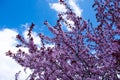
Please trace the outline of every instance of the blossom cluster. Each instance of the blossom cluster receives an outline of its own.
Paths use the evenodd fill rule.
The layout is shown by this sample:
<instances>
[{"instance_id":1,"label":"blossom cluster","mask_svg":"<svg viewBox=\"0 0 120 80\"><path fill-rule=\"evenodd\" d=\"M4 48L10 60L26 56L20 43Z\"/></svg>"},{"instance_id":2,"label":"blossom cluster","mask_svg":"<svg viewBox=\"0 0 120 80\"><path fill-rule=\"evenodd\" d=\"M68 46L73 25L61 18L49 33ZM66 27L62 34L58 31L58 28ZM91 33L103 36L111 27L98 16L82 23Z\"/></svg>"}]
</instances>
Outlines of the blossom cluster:
<instances>
[{"instance_id":1,"label":"blossom cluster","mask_svg":"<svg viewBox=\"0 0 120 80\"><path fill-rule=\"evenodd\" d=\"M12 57L19 64L25 68L28 68L32 70L32 74L26 79L33 80L120 80L120 39L119 41L120 33L120 0L94 0L93 8L95 9L96 13L96 18L98 22L98 26L97 27L93 27L90 21L87 21L83 19L83 18L76 15L63 0L60 0L60 4L66 5L65 6L67 10L67 11L58 14L58 19L55 26L51 26L46 20L44 23L48 28L54 36L52 38L44 35L45 34L39 33L38 36L40 37L41 41L41 46L36 46L38 45L34 43L34 39L31 35L32 29L34 28L35 24L32 23L28 31L29 40L27 42L21 35L17 35L17 38L21 43L16 46L19 50L15 53L13 53L10 51L7 52L6 55ZM18 47L27 47L29 50L29 54L23 51ZM51 43L55 45L52 47L46 47L45 45ZM64 30L63 26L64 27L68 26L71 30L70 31ZM73 21L74 22L74 26L70 24L67 20ZM63 19L65 15L67 19ZM66 26L63 25L65 24ZM116 37L117 34L117 39ZM16 79L17 80L17 76Z\"/></svg>"}]
</instances>

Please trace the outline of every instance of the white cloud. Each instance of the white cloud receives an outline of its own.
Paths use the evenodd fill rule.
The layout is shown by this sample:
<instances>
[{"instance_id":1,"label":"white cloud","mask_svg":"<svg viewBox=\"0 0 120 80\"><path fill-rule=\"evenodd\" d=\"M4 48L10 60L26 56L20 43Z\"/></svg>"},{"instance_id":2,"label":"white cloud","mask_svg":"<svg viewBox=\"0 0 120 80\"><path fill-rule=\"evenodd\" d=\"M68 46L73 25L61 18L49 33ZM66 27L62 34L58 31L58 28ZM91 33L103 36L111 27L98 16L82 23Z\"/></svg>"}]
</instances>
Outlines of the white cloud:
<instances>
[{"instance_id":1,"label":"white cloud","mask_svg":"<svg viewBox=\"0 0 120 80\"><path fill-rule=\"evenodd\" d=\"M15 76L14 76L16 72L20 71L21 70L24 75L23 74L21 79L20 77L20 80L24 80L25 78L28 74L26 74L23 72L23 68L19 65L11 58L5 55L5 51L6 52L9 50L13 51L11 52L16 52L17 50L15 46L17 43L16 39L16 35L18 34L15 30L9 29L2 29L4 30L0 30L0 80L14 80ZM30 73L30 69L28 72Z\"/></svg>"},{"instance_id":2,"label":"white cloud","mask_svg":"<svg viewBox=\"0 0 120 80\"><path fill-rule=\"evenodd\" d=\"M67 11L66 7L62 4L58 3L52 3L54 4L50 3L50 5L49 3L50 7L59 13L62 12L66 12Z\"/></svg>"},{"instance_id":3,"label":"white cloud","mask_svg":"<svg viewBox=\"0 0 120 80\"><path fill-rule=\"evenodd\" d=\"M10 50L14 51L15 47L12 46L15 46L17 42L16 39L17 32L14 30L6 29L4 29L0 31L0 46L1 44L0 48L0 52L5 52L9 49L12 49Z\"/></svg>"},{"instance_id":4,"label":"white cloud","mask_svg":"<svg viewBox=\"0 0 120 80\"><path fill-rule=\"evenodd\" d=\"M68 1L71 7L76 14L77 16L81 16L82 10L82 8L81 10L77 4L77 1L75 0L70 0Z\"/></svg>"},{"instance_id":5,"label":"white cloud","mask_svg":"<svg viewBox=\"0 0 120 80\"><path fill-rule=\"evenodd\" d=\"M41 40L37 33L33 31L32 32L31 36L33 37L34 41L34 42L37 46L41 47ZM26 38L24 39L28 41L28 37L29 39L28 35L27 37L28 31L29 26L28 23L27 23L23 25L21 25L27 29L23 32L23 37ZM54 44L45 44L46 49L48 47L52 47L50 48L54 47ZM23 47L22 49L24 49ZM25 50L26 52L26 49ZM28 50L27 49L27 51L28 51Z\"/></svg>"},{"instance_id":6,"label":"white cloud","mask_svg":"<svg viewBox=\"0 0 120 80\"><path fill-rule=\"evenodd\" d=\"M77 16L81 16L82 10L83 9L80 9L77 3L77 0L67 0L68 5L70 5L70 6L73 10ZM50 3L50 8L51 8L58 12L58 13L62 12L66 12L67 11L66 7L62 4L58 3Z\"/></svg>"},{"instance_id":7,"label":"white cloud","mask_svg":"<svg viewBox=\"0 0 120 80\"><path fill-rule=\"evenodd\" d=\"M22 72L20 75L19 80L25 80L25 79L31 72L28 68L27 71L28 74L25 74L23 70L25 69L18 64L11 58L5 55L5 53L9 50L13 51L11 52L15 52L19 49L16 48L16 44L18 44L18 42L16 38L16 35L19 33L15 30L6 28L7 29L4 29L0 30L0 80L14 80L15 76L15 73L19 71L23 71ZM40 39L37 34L36 32L32 32L32 36L34 39L35 45L36 43L39 47L41 44L41 43ZM24 31L23 32L23 36L27 41L28 37L27 36L28 24L23 25L21 26L25 26L26 30ZM28 48L21 47L22 50L28 53ZM48 44L44 46L48 47L52 47L55 45L50 44L50 45Z\"/></svg>"},{"instance_id":8,"label":"white cloud","mask_svg":"<svg viewBox=\"0 0 120 80\"><path fill-rule=\"evenodd\" d=\"M71 20L67 20L67 21L71 26L72 28L66 27L68 28L67 29L68 31L72 31L73 30L71 29L75 27L74 22Z\"/></svg>"},{"instance_id":9,"label":"white cloud","mask_svg":"<svg viewBox=\"0 0 120 80\"><path fill-rule=\"evenodd\" d=\"M34 41L34 43L38 45L39 47L41 45L41 41L39 37L36 32L32 32L31 36L33 37ZM28 29L27 29L23 32L23 36L27 41L29 37L27 36L28 32Z\"/></svg>"},{"instance_id":10,"label":"white cloud","mask_svg":"<svg viewBox=\"0 0 120 80\"><path fill-rule=\"evenodd\" d=\"M23 24L20 26L25 28L25 29L22 33L23 36L26 41L28 41L29 37L27 36L28 34L28 30L30 25L28 24L30 23L27 23ZM36 32L33 32L33 30L31 36L33 37L34 41L35 44L40 47L41 43L41 41L39 37ZM27 53L29 53L28 50L29 52L28 48L22 47L19 48L21 49Z\"/></svg>"},{"instance_id":11,"label":"white cloud","mask_svg":"<svg viewBox=\"0 0 120 80\"><path fill-rule=\"evenodd\" d=\"M67 15L64 15L63 18L71 27L71 28L64 23L63 25L66 25L62 27L66 27L64 28L68 30L68 31L72 31L72 27L73 29L75 27L74 22L73 20L69 19L67 19Z\"/></svg>"},{"instance_id":12,"label":"white cloud","mask_svg":"<svg viewBox=\"0 0 120 80\"><path fill-rule=\"evenodd\" d=\"M77 16L81 16L82 12L82 9L79 8L78 3L77 5L78 0L68 0L65 2L69 3L67 4L71 6L70 7ZM62 4L61 5L58 1L58 3L50 3L50 8L51 8L58 12L58 13L62 12L66 12L67 11L66 7ZM69 19L68 21L67 16L68 15L64 15L63 17L66 22L72 26L70 27L75 27L74 23L75 22ZM69 31L72 31L72 29L67 26L66 25L67 24L63 24L67 27L65 28ZM81 1L83 0L79 0Z\"/></svg>"},{"instance_id":13,"label":"white cloud","mask_svg":"<svg viewBox=\"0 0 120 80\"><path fill-rule=\"evenodd\" d=\"M45 48L49 47L53 48L55 45L56 44L47 44L46 43Z\"/></svg>"}]
</instances>

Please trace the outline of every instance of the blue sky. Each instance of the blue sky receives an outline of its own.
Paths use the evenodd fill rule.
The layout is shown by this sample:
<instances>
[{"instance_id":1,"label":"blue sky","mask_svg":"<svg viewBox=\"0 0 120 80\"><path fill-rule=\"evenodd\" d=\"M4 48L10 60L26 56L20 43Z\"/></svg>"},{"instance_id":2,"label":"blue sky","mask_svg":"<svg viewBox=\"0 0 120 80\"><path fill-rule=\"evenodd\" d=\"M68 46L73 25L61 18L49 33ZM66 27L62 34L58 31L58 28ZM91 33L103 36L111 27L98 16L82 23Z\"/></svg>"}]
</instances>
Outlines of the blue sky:
<instances>
[{"instance_id":1,"label":"blue sky","mask_svg":"<svg viewBox=\"0 0 120 80\"><path fill-rule=\"evenodd\" d=\"M37 28L39 28L41 26L43 26L43 21L46 20L48 20L53 26L55 23L55 22L57 15L55 11L50 8L49 3L53 3L57 1L58 0L18 0L20 1L12 0L0 0L0 28L13 28L18 29L22 27L19 27L23 24L34 22L38 27ZM78 4L83 11L82 16L86 19L91 19L91 22L92 20L94 25L95 23L95 19L94 15L93 10L91 7L91 6L93 2L93 0L89 1L91 0L85 0L87 1L82 0L78 0L79 3Z\"/></svg>"},{"instance_id":2,"label":"blue sky","mask_svg":"<svg viewBox=\"0 0 120 80\"><path fill-rule=\"evenodd\" d=\"M40 40L39 40L36 32L38 31L50 36L50 34L47 29L43 24L43 23L46 19L51 25L55 25L55 20L57 19L57 15L59 12L59 11L63 10L63 7L60 7L56 0L0 0L0 41L1 39L0 44L1 44L0 49L0 66L1 64L0 73L0 80L13 80L14 76L14 74L20 70L24 69L18 65L15 61L8 57L6 57L4 53L8 50L10 49L10 50L14 51L16 50L15 46L17 43L15 36L19 33L23 34L24 37L27 38L26 35L26 29L31 22L35 23L36 25L35 29L34 30L33 37L34 35L36 44L40 44ZM66 0L69 5L71 5L74 11L78 16L82 16L83 18L87 20L90 19L94 26L96 26L95 12L94 11L91 6L92 6L93 2L93 0ZM29 69L28 72L29 73L30 73ZM27 49L24 50L27 51ZM24 79L19 79L22 80ZM9 74L6 74L7 73Z\"/></svg>"},{"instance_id":3,"label":"blue sky","mask_svg":"<svg viewBox=\"0 0 120 80\"><path fill-rule=\"evenodd\" d=\"M2 0L2 1L0 0L0 28L14 28L18 29L22 27L19 27L23 24L29 23L33 22L40 27L42 24L43 26L43 21L47 19L48 21L52 23L53 22L55 21L56 13L52 10L50 9L49 4L50 1L44 0L21 0L17 1L15 0Z\"/></svg>"}]
</instances>

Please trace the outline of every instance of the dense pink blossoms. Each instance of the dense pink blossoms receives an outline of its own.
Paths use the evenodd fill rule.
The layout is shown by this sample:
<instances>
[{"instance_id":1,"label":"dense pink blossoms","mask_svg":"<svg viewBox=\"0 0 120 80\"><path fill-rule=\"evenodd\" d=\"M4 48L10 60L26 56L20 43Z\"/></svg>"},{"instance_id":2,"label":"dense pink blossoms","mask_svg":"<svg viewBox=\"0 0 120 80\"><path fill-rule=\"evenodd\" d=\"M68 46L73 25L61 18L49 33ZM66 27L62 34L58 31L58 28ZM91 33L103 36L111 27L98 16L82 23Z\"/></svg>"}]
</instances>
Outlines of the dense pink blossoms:
<instances>
[{"instance_id":1,"label":"dense pink blossoms","mask_svg":"<svg viewBox=\"0 0 120 80\"><path fill-rule=\"evenodd\" d=\"M58 14L58 19L55 26L51 26L46 20L44 23L54 35L54 38L48 37L40 33L39 36L41 40L42 44L40 48L35 44L34 43L34 39L31 35L31 32L34 26L33 22L28 31L29 41L26 41L21 35L17 35L17 39L22 43L16 46L18 48L22 46L29 48L29 54L19 49L17 53L18 54L15 54L10 51L7 52L6 55L11 57L16 60L16 62L25 68L29 68L33 71L31 75L29 76L28 80L120 80L119 76L120 72L120 39L119 41L120 33L120 0L94 0L94 2L93 6L96 11L96 17L98 22L98 26L97 27L93 27L89 21L82 20L84 19L75 15L75 14L67 5L63 0L60 0L60 4L62 4L66 6L67 10L67 12ZM68 21L69 20L70 20L74 22L74 27L66 21L62 16L66 16ZM52 47L49 47L45 48L45 45L49 43L53 43L55 46L51 48ZM67 31L62 28L63 26L64 28L63 23L64 24L71 29L71 31ZM118 36L118 39L116 39L116 36ZM93 55L93 51L95 52ZM17 80L17 76L16 79Z\"/></svg>"}]
</instances>

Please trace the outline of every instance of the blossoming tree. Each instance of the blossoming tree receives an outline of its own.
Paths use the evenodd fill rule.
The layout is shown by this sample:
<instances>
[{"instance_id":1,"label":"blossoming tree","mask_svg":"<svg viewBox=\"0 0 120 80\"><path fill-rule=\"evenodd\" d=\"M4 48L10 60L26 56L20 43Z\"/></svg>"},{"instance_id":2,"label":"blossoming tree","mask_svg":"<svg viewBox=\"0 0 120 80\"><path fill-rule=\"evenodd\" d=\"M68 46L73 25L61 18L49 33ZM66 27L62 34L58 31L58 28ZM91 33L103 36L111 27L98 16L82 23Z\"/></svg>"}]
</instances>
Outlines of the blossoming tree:
<instances>
[{"instance_id":1,"label":"blossoming tree","mask_svg":"<svg viewBox=\"0 0 120 80\"><path fill-rule=\"evenodd\" d=\"M32 70L32 75L31 73L27 80L120 80L120 76L119 78L120 72L120 39L119 41L120 33L120 0L94 0L94 2L93 6L96 12L96 18L98 22L98 26L94 28L90 22L85 20L81 17L77 16L63 0L58 1L65 6L67 10L66 12L60 13L58 15L58 19L55 26L51 26L46 20L44 23L52 33L54 35L53 37L49 37L44 35L40 33L38 34L41 40L41 44L40 48L37 44L34 43L34 39L31 34L34 27L34 24L32 23L29 28L28 33L29 41L25 40L22 36L18 34L17 38L21 43L16 46L19 50L15 54L10 51L7 52L6 55L11 57L19 64L25 68L28 68ZM27 53L18 48L20 47L24 47L29 49L28 53ZM53 46L55 47L46 47L45 45L50 43L55 45ZM69 21L71 21L75 24L73 25L70 24ZM71 30L66 30L63 27L69 28ZM18 80L17 77L16 75L16 80Z\"/></svg>"}]
</instances>

